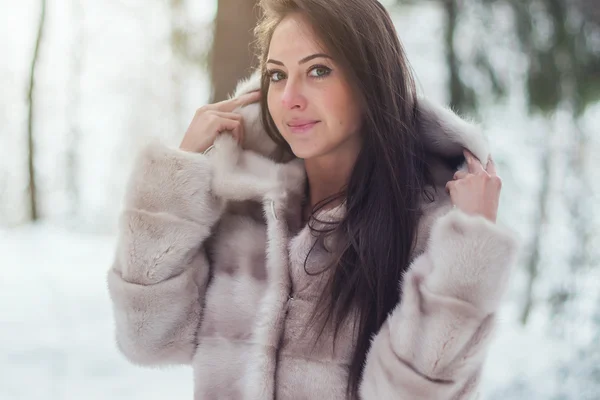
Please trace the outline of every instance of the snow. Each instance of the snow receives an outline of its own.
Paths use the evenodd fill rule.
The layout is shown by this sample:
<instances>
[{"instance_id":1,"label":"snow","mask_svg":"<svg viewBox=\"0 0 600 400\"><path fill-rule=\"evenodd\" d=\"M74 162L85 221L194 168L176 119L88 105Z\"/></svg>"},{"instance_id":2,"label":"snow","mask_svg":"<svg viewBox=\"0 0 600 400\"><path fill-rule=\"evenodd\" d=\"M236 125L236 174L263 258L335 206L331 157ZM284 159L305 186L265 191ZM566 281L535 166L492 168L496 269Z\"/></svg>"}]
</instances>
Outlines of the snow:
<instances>
[{"instance_id":1,"label":"snow","mask_svg":"<svg viewBox=\"0 0 600 400\"><path fill-rule=\"evenodd\" d=\"M160 369L148 369L135 366L126 361L115 346L111 307L106 286L106 271L111 264L115 239L113 235L106 236L80 233L51 224L41 224L8 231L0 231L0 249L4 262L1 269L0 290L2 300L0 304L0 374L2 378L0 386L0 399L52 400L99 399L138 399L193 398L191 370L184 367L172 367Z\"/></svg>"}]
</instances>

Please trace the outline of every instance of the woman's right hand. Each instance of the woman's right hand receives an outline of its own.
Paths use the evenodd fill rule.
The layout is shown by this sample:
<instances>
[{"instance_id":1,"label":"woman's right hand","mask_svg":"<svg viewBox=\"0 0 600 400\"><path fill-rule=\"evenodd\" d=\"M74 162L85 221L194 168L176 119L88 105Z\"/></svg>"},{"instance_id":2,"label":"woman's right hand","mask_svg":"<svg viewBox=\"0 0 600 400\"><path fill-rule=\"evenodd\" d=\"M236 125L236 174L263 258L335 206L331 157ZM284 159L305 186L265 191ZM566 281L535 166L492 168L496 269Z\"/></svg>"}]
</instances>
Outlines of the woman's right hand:
<instances>
[{"instance_id":1,"label":"woman's right hand","mask_svg":"<svg viewBox=\"0 0 600 400\"><path fill-rule=\"evenodd\" d=\"M219 134L225 132L232 134L240 144L243 142L244 134L242 119L240 114L233 112L236 108L257 102L260 98L260 91L255 91L233 99L223 101L216 103L203 106L196 111L195 115L186 132L180 146L181 150L201 153L205 151L212 145Z\"/></svg>"}]
</instances>

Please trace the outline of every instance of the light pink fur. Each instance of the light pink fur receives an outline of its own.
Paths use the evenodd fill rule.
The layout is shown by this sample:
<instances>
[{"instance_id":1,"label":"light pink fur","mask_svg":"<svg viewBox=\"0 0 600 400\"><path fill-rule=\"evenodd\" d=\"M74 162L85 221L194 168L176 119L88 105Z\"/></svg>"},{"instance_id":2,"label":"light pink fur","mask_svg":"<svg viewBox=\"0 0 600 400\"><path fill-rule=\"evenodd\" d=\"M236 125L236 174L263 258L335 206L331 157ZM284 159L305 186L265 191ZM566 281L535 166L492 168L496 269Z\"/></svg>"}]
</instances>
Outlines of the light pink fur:
<instances>
[{"instance_id":1,"label":"light pink fur","mask_svg":"<svg viewBox=\"0 0 600 400\"><path fill-rule=\"evenodd\" d=\"M152 142L138 154L128 185L114 264L108 273L108 286L114 309L117 346L129 360L139 365L190 364L194 371L195 399L344 399L348 364L353 351L355 334L349 323L341 332L334 348L330 331L315 342L315 333L305 325L323 286L323 276L307 276L302 262L314 240L307 228L300 226L300 210L305 178L302 160L279 165L269 157L275 146L262 130L257 104L240 109L246 124L247 140L242 151L228 135L221 135L208 155L189 153ZM440 160L460 155L464 146L485 162L490 154L479 129L447 110L422 98L420 128L427 141L438 192L435 203L424 204L417 245L410 270L405 274L402 285L403 298L373 340L366 363L359 394L364 400L405 399L475 399L484 359L494 333L495 315L508 282L518 247L513 233L478 216L470 216L452 209L443 185L454 173ZM325 250L318 246L307 267L316 271L325 261ZM235 96L258 88L257 75L239 86ZM342 207L323 213L323 218L335 218L346 211Z\"/></svg>"}]
</instances>

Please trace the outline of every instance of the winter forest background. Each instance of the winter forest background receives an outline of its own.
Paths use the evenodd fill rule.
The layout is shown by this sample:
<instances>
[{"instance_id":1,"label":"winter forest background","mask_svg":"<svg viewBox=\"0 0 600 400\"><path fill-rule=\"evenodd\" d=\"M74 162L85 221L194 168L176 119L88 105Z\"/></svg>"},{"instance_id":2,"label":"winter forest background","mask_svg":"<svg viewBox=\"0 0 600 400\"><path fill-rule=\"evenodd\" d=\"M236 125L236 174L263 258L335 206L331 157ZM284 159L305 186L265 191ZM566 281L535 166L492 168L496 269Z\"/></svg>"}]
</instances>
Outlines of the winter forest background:
<instances>
[{"instance_id":1,"label":"winter forest background","mask_svg":"<svg viewBox=\"0 0 600 400\"><path fill-rule=\"evenodd\" d=\"M178 145L195 109L208 102L225 98L253 62L249 52L250 30L256 20L253 0L0 0L0 309L0 399L155 399L192 397L192 377L189 368L145 369L129 365L115 349L111 313L104 276L112 261L117 216L133 154L152 136ZM417 77L422 93L482 122L504 182L500 221L519 232L524 247L500 316L500 329L488 358L484 378L484 399L600 400L600 69L600 0L386 0Z\"/></svg>"}]
</instances>

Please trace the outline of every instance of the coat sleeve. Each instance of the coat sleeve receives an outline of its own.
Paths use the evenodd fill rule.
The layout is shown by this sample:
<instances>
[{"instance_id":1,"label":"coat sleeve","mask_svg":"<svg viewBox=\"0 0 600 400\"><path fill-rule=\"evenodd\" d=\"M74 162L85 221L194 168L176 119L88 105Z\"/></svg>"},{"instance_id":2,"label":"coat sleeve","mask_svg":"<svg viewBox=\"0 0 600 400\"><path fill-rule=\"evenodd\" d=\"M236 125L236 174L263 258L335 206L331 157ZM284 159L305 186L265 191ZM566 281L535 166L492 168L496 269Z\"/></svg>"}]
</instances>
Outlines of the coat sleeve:
<instances>
[{"instance_id":1,"label":"coat sleeve","mask_svg":"<svg viewBox=\"0 0 600 400\"><path fill-rule=\"evenodd\" d=\"M478 398L478 386L486 353L493 335L496 312L509 281L511 267L515 261L518 245L513 233L479 216L470 216L455 208L433 224L426 251L415 259L402 282L402 299L374 338L368 354L359 393L363 400L384 400L389 399L412 400L430 399L443 400L473 400Z\"/></svg>"},{"instance_id":2,"label":"coat sleeve","mask_svg":"<svg viewBox=\"0 0 600 400\"><path fill-rule=\"evenodd\" d=\"M127 185L124 206L119 221L119 232L114 261L107 278L109 292L113 307L117 346L130 361L140 364L190 363L194 351L197 331L203 308L204 295L208 281L209 267L203 244L223 211L223 202L210 195L211 166L206 156L170 148L153 141L139 152Z\"/></svg>"}]
</instances>

